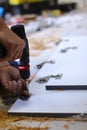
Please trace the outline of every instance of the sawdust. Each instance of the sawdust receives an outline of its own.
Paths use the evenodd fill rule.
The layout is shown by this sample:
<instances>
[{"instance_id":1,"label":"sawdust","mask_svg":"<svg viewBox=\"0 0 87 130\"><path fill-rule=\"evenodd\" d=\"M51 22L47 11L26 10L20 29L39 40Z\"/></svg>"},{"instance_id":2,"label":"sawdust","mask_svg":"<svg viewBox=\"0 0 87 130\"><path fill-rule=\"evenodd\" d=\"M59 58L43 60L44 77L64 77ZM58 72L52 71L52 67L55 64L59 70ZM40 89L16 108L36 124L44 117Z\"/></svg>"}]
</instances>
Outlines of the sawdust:
<instances>
[{"instance_id":1,"label":"sawdust","mask_svg":"<svg viewBox=\"0 0 87 130\"><path fill-rule=\"evenodd\" d=\"M8 130L46 130L49 128L47 126L41 127L40 126L36 127L32 127L28 126L20 125L21 123L21 121L26 121L24 122L28 121L32 123L32 121L34 121L41 122L41 123L47 120L45 117L44 120L41 118L37 118L22 116L17 116L7 115L9 114L5 111L0 111L0 129L5 130L5 129Z\"/></svg>"},{"instance_id":2,"label":"sawdust","mask_svg":"<svg viewBox=\"0 0 87 130\"><path fill-rule=\"evenodd\" d=\"M48 128L47 127L43 128L36 127L32 128L30 127L26 128L28 127L18 126L14 126L16 127L12 127L7 130L47 130Z\"/></svg>"},{"instance_id":3,"label":"sawdust","mask_svg":"<svg viewBox=\"0 0 87 130\"><path fill-rule=\"evenodd\" d=\"M34 79L35 75L36 74L31 74L28 80L28 84Z\"/></svg>"},{"instance_id":4,"label":"sawdust","mask_svg":"<svg viewBox=\"0 0 87 130\"><path fill-rule=\"evenodd\" d=\"M41 51L36 51L30 50L30 56L32 57L36 57L40 55Z\"/></svg>"},{"instance_id":5,"label":"sawdust","mask_svg":"<svg viewBox=\"0 0 87 130\"><path fill-rule=\"evenodd\" d=\"M42 50L46 49L51 48L50 42L51 44L51 42L58 43L61 41L60 39L54 36L50 35L46 36L44 38L44 36L39 38L35 38L33 37L29 39L30 47L30 49L37 50Z\"/></svg>"},{"instance_id":6,"label":"sawdust","mask_svg":"<svg viewBox=\"0 0 87 130\"><path fill-rule=\"evenodd\" d=\"M30 44L31 42L30 47L31 49L36 50L43 50L49 48L51 48L45 44L44 43L43 39L32 39L34 38L30 39Z\"/></svg>"},{"instance_id":7,"label":"sawdust","mask_svg":"<svg viewBox=\"0 0 87 130\"><path fill-rule=\"evenodd\" d=\"M65 129L68 129L71 124L73 123L73 119L65 121L67 122L64 126Z\"/></svg>"},{"instance_id":8,"label":"sawdust","mask_svg":"<svg viewBox=\"0 0 87 130\"><path fill-rule=\"evenodd\" d=\"M86 121L87 123L87 118L85 119L81 119L73 118L75 119L69 118L55 118L41 117L31 117L23 116L9 115L8 114L6 110L2 111L0 111L0 130L6 130L4 129L9 130L47 130L50 128L45 124L46 125L42 127L41 124L42 122L42 124L47 122L50 121L50 122L57 121L66 121L66 123L63 127L65 128L63 129L68 129L71 124L75 122L73 121ZM29 124L30 121L30 125L35 122L37 122L40 124L36 127L32 127L28 125L27 127L26 124L26 123ZM24 124L23 122L25 122L25 126Z\"/></svg>"},{"instance_id":9,"label":"sawdust","mask_svg":"<svg viewBox=\"0 0 87 130\"><path fill-rule=\"evenodd\" d=\"M67 129L70 127L66 124L65 126L64 124L64 128Z\"/></svg>"},{"instance_id":10,"label":"sawdust","mask_svg":"<svg viewBox=\"0 0 87 130\"><path fill-rule=\"evenodd\" d=\"M52 42L54 43L54 46L59 44L61 40L60 38L52 34L46 34L41 36L37 37L39 36L35 37L37 36L32 36L28 37L28 39L30 50L30 56L37 56L43 51L47 49L51 49L53 47Z\"/></svg>"}]
</instances>

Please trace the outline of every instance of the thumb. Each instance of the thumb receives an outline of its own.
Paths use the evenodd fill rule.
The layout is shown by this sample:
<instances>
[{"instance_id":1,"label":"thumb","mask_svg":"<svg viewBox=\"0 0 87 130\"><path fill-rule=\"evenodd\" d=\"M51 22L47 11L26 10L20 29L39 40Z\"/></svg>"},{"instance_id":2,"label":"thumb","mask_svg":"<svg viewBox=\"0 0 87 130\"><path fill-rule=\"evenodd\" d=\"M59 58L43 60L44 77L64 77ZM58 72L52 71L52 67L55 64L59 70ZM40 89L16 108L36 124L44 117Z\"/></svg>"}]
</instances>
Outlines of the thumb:
<instances>
[{"instance_id":1,"label":"thumb","mask_svg":"<svg viewBox=\"0 0 87 130\"><path fill-rule=\"evenodd\" d=\"M27 100L28 99L30 95L29 96L29 91L27 87L28 87L27 81L26 81L22 79L23 87L22 93L21 94L20 99L25 100Z\"/></svg>"}]
</instances>

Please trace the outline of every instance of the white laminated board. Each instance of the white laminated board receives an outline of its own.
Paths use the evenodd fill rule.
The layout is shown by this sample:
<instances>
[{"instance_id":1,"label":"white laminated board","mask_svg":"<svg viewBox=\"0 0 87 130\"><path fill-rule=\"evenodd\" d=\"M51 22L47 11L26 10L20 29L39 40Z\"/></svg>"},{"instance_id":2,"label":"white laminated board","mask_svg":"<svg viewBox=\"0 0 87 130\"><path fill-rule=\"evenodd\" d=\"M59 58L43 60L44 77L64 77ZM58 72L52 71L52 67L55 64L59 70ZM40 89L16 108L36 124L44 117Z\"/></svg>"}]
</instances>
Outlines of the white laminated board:
<instances>
[{"instance_id":1,"label":"white laminated board","mask_svg":"<svg viewBox=\"0 0 87 130\"><path fill-rule=\"evenodd\" d=\"M52 55L49 59L50 60L55 60L55 64L45 64L36 75L34 79L31 82L28 87L31 95L29 99L27 101L23 101L19 99L17 100L9 110L8 113L11 114L19 114L31 116L57 116L73 114L86 113L87 113L87 90L65 90L61 91L55 90L46 90L46 85L58 85L58 84L67 86L68 84L73 86L74 85L87 85L87 62L86 58L87 54L87 38L85 37L75 37L71 38L64 38L62 42L60 44L57 49ZM61 79L57 79L51 78L47 83L43 83L41 84L35 81L38 80L40 78L45 76L59 74L57 73L61 73L63 74ZM68 47L74 47L77 49L70 49L65 53L61 53L61 49L64 49Z\"/></svg>"},{"instance_id":2,"label":"white laminated board","mask_svg":"<svg viewBox=\"0 0 87 130\"><path fill-rule=\"evenodd\" d=\"M55 78L51 78L46 85L46 86L50 91L52 88L55 89L59 88L59 90L64 89L62 88L66 89L77 90L79 89L80 90L82 89L87 90L87 62L86 58L87 54L87 38L85 37L79 38L79 37L77 38L71 38L69 41L63 42L62 43L56 51L51 57L52 60L53 58L56 62L55 64L50 67L50 70L52 70L52 73L55 74L59 71L60 74L61 72L63 76L62 77L60 80L56 80ZM64 53L63 51L61 54L61 50L64 50L67 49L68 50ZM49 64L45 66L49 68ZM68 49L66 48L70 48L71 49ZM53 68L54 68L56 69L51 69Z\"/></svg>"}]
</instances>

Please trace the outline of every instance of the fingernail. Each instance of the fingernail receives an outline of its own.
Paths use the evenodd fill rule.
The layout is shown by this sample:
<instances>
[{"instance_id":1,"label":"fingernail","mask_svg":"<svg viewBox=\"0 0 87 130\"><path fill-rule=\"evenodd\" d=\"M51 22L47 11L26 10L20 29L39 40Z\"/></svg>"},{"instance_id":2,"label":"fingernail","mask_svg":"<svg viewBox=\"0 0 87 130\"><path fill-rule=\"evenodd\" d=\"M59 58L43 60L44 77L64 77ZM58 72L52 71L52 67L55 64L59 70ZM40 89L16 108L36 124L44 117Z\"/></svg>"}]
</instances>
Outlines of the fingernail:
<instances>
[{"instance_id":1,"label":"fingernail","mask_svg":"<svg viewBox=\"0 0 87 130\"><path fill-rule=\"evenodd\" d=\"M21 80L18 80L18 83L21 83Z\"/></svg>"},{"instance_id":2,"label":"fingernail","mask_svg":"<svg viewBox=\"0 0 87 130\"><path fill-rule=\"evenodd\" d=\"M18 80L18 84L22 84L22 81L20 80Z\"/></svg>"}]
</instances>

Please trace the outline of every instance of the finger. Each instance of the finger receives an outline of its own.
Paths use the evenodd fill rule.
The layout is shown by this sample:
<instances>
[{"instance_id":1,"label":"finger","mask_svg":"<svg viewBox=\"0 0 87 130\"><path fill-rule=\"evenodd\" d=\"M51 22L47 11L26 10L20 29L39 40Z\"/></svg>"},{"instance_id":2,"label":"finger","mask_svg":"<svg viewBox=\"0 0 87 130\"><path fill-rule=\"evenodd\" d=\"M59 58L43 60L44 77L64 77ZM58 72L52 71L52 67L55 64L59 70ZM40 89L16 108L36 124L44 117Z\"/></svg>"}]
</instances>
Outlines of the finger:
<instances>
[{"instance_id":1,"label":"finger","mask_svg":"<svg viewBox=\"0 0 87 130\"><path fill-rule=\"evenodd\" d=\"M8 82L4 82L3 84L4 90L7 90L8 92L9 88L9 83Z\"/></svg>"},{"instance_id":2,"label":"finger","mask_svg":"<svg viewBox=\"0 0 87 130\"><path fill-rule=\"evenodd\" d=\"M23 90L22 94L26 96L27 97L29 97L29 91L27 90Z\"/></svg>"},{"instance_id":3,"label":"finger","mask_svg":"<svg viewBox=\"0 0 87 130\"><path fill-rule=\"evenodd\" d=\"M11 62L12 59L13 60L20 59L22 55L22 51L20 51L20 48L16 48L15 46L14 50L16 50L9 53L10 58L9 56Z\"/></svg>"},{"instance_id":4,"label":"finger","mask_svg":"<svg viewBox=\"0 0 87 130\"><path fill-rule=\"evenodd\" d=\"M14 79L9 85L10 87L10 92L14 93L12 94L20 95L22 91L22 82L20 80L16 82ZM12 86L12 87L11 88L11 86Z\"/></svg>"},{"instance_id":5,"label":"finger","mask_svg":"<svg viewBox=\"0 0 87 130\"><path fill-rule=\"evenodd\" d=\"M4 57L7 61L9 58L9 61L15 60L21 58L24 46L22 49L19 45L19 47L15 46L14 46L12 47L10 48L12 49L8 49L7 52L6 56ZM9 50L10 50L10 51L9 52Z\"/></svg>"},{"instance_id":6,"label":"finger","mask_svg":"<svg viewBox=\"0 0 87 130\"><path fill-rule=\"evenodd\" d=\"M18 86L16 81L14 79L12 82L12 90L10 90L14 93L12 94L18 94Z\"/></svg>"},{"instance_id":7,"label":"finger","mask_svg":"<svg viewBox=\"0 0 87 130\"><path fill-rule=\"evenodd\" d=\"M28 91L24 90L23 89L22 95L21 93L20 99L25 100L29 98L29 96L30 96Z\"/></svg>"},{"instance_id":8,"label":"finger","mask_svg":"<svg viewBox=\"0 0 87 130\"><path fill-rule=\"evenodd\" d=\"M23 89L23 90L27 90L28 92L28 90L27 86L28 88L26 81L22 79Z\"/></svg>"},{"instance_id":9,"label":"finger","mask_svg":"<svg viewBox=\"0 0 87 130\"><path fill-rule=\"evenodd\" d=\"M26 83L26 81L22 80L23 86L23 88L22 93L20 98L23 100L27 99L29 97L29 93Z\"/></svg>"},{"instance_id":10,"label":"finger","mask_svg":"<svg viewBox=\"0 0 87 130\"><path fill-rule=\"evenodd\" d=\"M12 61L20 58L22 54L22 52L21 52L16 48L11 48L10 53L8 49L7 52L6 56L4 56L4 59L7 60Z\"/></svg>"},{"instance_id":11,"label":"finger","mask_svg":"<svg viewBox=\"0 0 87 130\"><path fill-rule=\"evenodd\" d=\"M21 94L23 87L22 89L22 85L23 85L21 80L18 80L17 85L18 94Z\"/></svg>"},{"instance_id":12,"label":"finger","mask_svg":"<svg viewBox=\"0 0 87 130\"><path fill-rule=\"evenodd\" d=\"M9 92L15 94L17 93L17 86L15 82L16 81L9 81L8 87L9 85L8 90Z\"/></svg>"}]
</instances>

